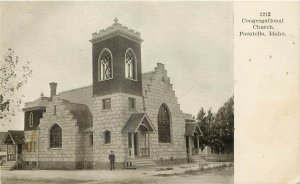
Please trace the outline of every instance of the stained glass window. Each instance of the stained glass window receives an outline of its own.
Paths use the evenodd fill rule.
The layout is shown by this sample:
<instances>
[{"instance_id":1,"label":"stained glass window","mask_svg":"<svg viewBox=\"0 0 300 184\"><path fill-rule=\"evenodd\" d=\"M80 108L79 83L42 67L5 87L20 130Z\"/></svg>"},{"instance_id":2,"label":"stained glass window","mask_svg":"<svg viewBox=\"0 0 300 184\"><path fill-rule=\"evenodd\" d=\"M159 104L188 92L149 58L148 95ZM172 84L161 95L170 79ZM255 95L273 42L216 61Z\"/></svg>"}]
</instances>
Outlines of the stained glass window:
<instances>
[{"instance_id":1,"label":"stained glass window","mask_svg":"<svg viewBox=\"0 0 300 184\"><path fill-rule=\"evenodd\" d=\"M62 146L62 130L59 125L55 124L50 131L50 148L61 148Z\"/></svg>"},{"instance_id":2,"label":"stained glass window","mask_svg":"<svg viewBox=\"0 0 300 184\"><path fill-rule=\"evenodd\" d=\"M136 80L136 58L135 54L132 49L128 49L126 52L125 57L125 77L127 78Z\"/></svg>"},{"instance_id":3,"label":"stained glass window","mask_svg":"<svg viewBox=\"0 0 300 184\"><path fill-rule=\"evenodd\" d=\"M169 143L171 142L170 125L170 117L168 109L166 105L164 104L163 103L160 107L158 115L158 136L159 142L164 143Z\"/></svg>"},{"instance_id":4,"label":"stained glass window","mask_svg":"<svg viewBox=\"0 0 300 184\"><path fill-rule=\"evenodd\" d=\"M112 65L112 56L111 52L107 49L103 49L99 57L98 64L98 79L99 81L103 80L112 79L112 72L113 74Z\"/></svg>"}]
</instances>

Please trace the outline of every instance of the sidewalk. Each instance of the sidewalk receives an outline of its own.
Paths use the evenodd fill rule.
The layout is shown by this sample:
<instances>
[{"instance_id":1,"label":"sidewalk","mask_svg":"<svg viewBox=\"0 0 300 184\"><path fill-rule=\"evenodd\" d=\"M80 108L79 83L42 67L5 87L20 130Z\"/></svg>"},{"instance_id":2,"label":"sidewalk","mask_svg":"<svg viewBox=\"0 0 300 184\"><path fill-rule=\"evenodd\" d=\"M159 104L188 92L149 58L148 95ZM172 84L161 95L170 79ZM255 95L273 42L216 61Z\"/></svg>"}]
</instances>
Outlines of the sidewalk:
<instances>
[{"instance_id":1,"label":"sidewalk","mask_svg":"<svg viewBox=\"0 0 300 184\"><path fill-rule=\"evenodd\" d=\"M229 162L214 162L210 163L202 164L195 163L183 164L172 166L165 166L151 167L143 169L131 170L116 170L112 171L108 170L23 170L5 171L1 172L1 179L30 180L34 180L43 179L47 180L56 179L79 180L80 181L90 181L94 180L98 181L102 181L111 180L109 181L118 180L127 180L138 179L142 178L151 180L151 177L156 176L171 176L180 174L184 174L185 172L194 171L201 169L208 169L218 167L228 166L232 166L233 164Z\"/></svg>"}]
</instances>

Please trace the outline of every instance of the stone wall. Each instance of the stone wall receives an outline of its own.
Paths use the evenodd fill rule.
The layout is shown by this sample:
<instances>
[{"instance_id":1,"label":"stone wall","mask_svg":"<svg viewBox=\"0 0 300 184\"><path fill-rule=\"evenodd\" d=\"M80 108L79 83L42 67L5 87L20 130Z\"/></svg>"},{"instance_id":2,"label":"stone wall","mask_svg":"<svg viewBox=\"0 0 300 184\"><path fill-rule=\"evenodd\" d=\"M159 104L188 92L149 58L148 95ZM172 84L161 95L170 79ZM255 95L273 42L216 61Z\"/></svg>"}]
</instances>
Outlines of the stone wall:
<instances>
[{"instance_id":1,"label":"stone wall","mask_svg":"<svg viewBox=\"0 0 300 184\"><path fill-rule=\"evenodd\" d=\"M51 102L48 102L46 108L46 112L44 113L39 126L40 130L39 139L39 169L74 169L83 167L84 155L84 139L83 132L78 131L77 120L73 118L73 116L70 111L65 108L64 101L58 96L54 96ZM59 125L62 130L62 148L50 148L50 130L55 124ZM56 106L56 115L54 112L54 106Z\"/></svg>"},{"instance_id":2,"label":"stone wall","mask_svg":"<svg viewBox=\"0 0 300 184\"><path fill-rule=\"evenodd\" d=\"M114 151L116 158L116 166L122 168L124 167L124 163L127 156L128 148L128 134L122 134L122 130L126 123L132 113L143 112L143 102L142 97L138 96L131 95L123 93L113 93L115 94L101 96L99 97L94 97L93 102L93 121L94 143L94 162L95 168L105 168L109 162L108 156L111 150ZM111 98L111 109L103 110L102 100L107 98ZM136 99L136 110L129 110L128 97ZM104 131L110 131L111 141L108 145L104 143Z\"/></svg>"},{"instance_id":3,"label":"stone wall","mask_svg":"<svg viewBox=\"0 0 300 184\"><path fill-rule=\"evenodd\" d=\"M145 99L146 112L148 115L152 123L153 123L157 132L158 128L158 120L157 120L159 109L163 103L167 105L170 111L171 119L171 143L158 143L158 134L150 134L150 142L151 157L155 160L165 159L167 160L173 157L173 159L181 159L186 158L186 149L184 133L185 133L185 124L184 115L180 109L176 96L169 78L163 64L158 63L154 71L143 74L143 87Z\"/></svg>"},{"instance_id":4,"label":"stone wall","mask_svg":"<svg viewBox=\"0 0 300 184\"><path fill-rule=\"evenodd\" d=\"M84 160L84 168L91 169L93 166L93 145L91 145L90 138L90 136L93 136L93 133L91 132L87 132L89 133L85 133L84 138L84 145L85 149Z\"/></svg>"}]
</instances>

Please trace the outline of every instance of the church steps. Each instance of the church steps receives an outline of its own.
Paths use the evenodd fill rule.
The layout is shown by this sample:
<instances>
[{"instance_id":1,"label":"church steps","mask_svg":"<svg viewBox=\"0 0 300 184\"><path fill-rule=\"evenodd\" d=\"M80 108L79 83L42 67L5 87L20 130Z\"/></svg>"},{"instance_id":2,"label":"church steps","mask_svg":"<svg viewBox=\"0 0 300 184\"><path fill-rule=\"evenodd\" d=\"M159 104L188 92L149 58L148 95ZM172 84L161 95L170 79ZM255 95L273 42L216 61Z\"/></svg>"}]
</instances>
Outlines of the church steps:
<instances>
[{"instance_id":1,"label":"church steps","mask_svg":"<svg viewBox=\"0 0 300 184\"><path fill-rule=\"evenodd\" d=\"M7 162L1 166L1 170L11 170L15 168L16 166L16 161L11 161Z\"/></svg>"},{"instance_id":2,"label":"church steps","mask_svg":"<svg viewBox=\"0 0 300 184\"><path fill-rule=\"evenodd\" d=\"M143 158L142 159L138 159L128 160L127 163L131 163L130 162L132 163L125 166L127 167L125 168L130 169L142 168L149 167L154 167L158 165L151 159Z\"/></svg>"}]
</instances>

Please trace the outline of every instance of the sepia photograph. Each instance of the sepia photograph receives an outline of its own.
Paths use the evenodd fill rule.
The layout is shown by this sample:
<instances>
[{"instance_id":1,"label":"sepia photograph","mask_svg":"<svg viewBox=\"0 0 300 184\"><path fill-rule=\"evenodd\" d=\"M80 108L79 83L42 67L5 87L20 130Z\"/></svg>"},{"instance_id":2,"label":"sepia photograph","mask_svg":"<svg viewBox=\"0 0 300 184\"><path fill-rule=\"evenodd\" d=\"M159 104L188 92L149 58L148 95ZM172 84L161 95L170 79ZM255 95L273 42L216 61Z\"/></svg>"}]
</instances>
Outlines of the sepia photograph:
<instances>
[{"instance_id":1,"label":"sepia photograph","mask_svg":"<svg viewBox=\"0 0 300 184\"><path fill-rule=\"evenodd\" d=\"M1 184L50 184L82 183L86 184L133 183L234 183L234 71L233 63L234 55L233 2L52 2L36 2L0 2L1 42L0 83L1 87L0 102L0 131Z\"/></svg>"}]
</instances>

